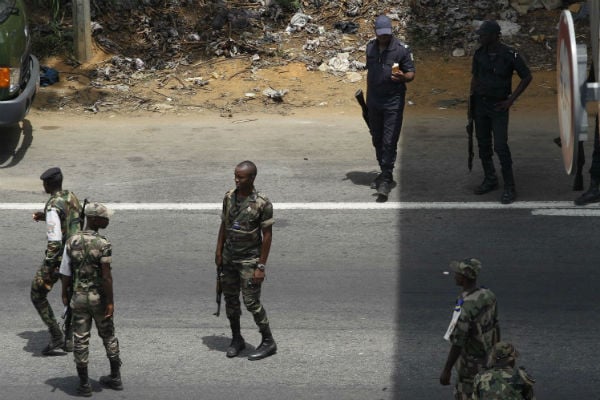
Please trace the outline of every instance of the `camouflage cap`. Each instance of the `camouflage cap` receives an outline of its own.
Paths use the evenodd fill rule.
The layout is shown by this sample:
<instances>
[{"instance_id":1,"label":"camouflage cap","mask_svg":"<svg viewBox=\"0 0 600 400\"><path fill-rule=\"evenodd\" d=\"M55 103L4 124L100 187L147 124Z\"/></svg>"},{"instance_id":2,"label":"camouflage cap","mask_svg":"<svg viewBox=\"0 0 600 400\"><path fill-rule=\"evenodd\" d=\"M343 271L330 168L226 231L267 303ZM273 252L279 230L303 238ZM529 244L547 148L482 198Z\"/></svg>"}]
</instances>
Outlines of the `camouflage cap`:
<instances>
[{"instance_id":1,"label":"camouflage cap","mask_svg":"<svg viewBox=\"0 0 600 400\"><path fill-rule=\"evenodd\" d=\"M505 364L516 359L520 355L516 349L513 345L507 342L499 341L501 342L496 343L493 349L493 356L492 361L496 364Z\"/></svg>"},{"instance_id":2,"label":"camouflage cap","mask_svg":"<svg viewBox=\"0 0 600 400\"><path fill-rule=\"evenodd\" d=\"M61 169L58 167L54 167L46 170L40 177L41 180L45 180L54 178L60 175L62 175Z\"/></svg>"},{"instance_id":3,"label":"camouflage cap","mask_svg":"<svg viewBox=\"0 0 600 400\"><path fill-rule=\"evenodd\" d=\"M88 217L101 217L109 219L114 213L104 205L96 202L93 202L86 205L85 210L85 215Z\"/></svg>"},{"instance_id":4,"label":"camouflage cap","mask_svg":"<svg viewBox=\"0 0 600 400\"><path fill-rule=\"evenodd\" d=\"M478 259L472 258L467 258L460 261L453 261L450 263L450 267L453 271L471 279L476 279L481 269L481 263Z\"/></svg>"}]
</instances>

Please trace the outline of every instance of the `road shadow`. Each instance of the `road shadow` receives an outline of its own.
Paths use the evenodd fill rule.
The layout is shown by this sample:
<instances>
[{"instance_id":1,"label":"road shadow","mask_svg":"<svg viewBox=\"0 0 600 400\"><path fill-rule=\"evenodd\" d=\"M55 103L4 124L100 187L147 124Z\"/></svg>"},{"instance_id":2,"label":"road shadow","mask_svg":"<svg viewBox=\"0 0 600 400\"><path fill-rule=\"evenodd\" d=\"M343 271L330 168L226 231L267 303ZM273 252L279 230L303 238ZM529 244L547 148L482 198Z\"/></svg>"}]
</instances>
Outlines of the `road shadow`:
<instances>
[{"instance_id":1,"label":"road shadow","mask_svg":"<svg viewBox=\"0 0 600 400\"><path fill-rule=\"evenodd\" d=\"M4 127L0 128L0 168L9 168L15 166L21 162L33 141L32 126L29 120L23 120L22 126L18 124L8 127Z\"/></svg>"},{"instance_id":2,"label":"road shadow","mask_svg":"<svg viewBox=\"0 0 600 400\"><path fill-rule=\"evenodd\" d=\"M202 341L205 346L211 350L219 351L225 353L231 341L231 337L213 335L211 336L206 336L202 337ZM246 342L246 346L244 350L240 352L239 357L245 357L249 354L255 350L255 347Z\"/></svg>"},{"instance_id":3,"label":"road shadow","mask_svg":"<svg viewBox=\"0 0 600 400\"><path fill-rule=\"evenodd\" d=\"M18 336L28 341L23 348L24 351L31 353L33 357L46 357L61 356L65 356L69 353L64 352L60 349L47 355L43 355L41 352L48 343L50 337L47 330L41 331L27 331L19 333Z\"/></svg>"},{"instance_id":4,"label":"road shadow","mask_svg":"<svg viewBox=\"0 0 600 400\"><path fill-rule=\"evenodd\" d=\"M350 180L353 184L363 186L370 186L373 181L377 177L378 173L377 171L366 172L360 171L351 171L346 173L346 177L342 180Z\"/></svg>"},{"instance_id":5,"label":"road shadow","mask_svg":"<svg viewBox=\"0 0 600 400\"><path fill-rule=\"evenodd\" d=\"M77 388L79 384L79 379L75 374L74 376L51 378L45 381L45 385L46 384L52 387L51 392L56 392L57 390L64 393L69 396L80 397L77 392ZM102 392L102 387L100 383L89 378L89 382L92 388L92 392Z\"/></svg>"}]
</instances>

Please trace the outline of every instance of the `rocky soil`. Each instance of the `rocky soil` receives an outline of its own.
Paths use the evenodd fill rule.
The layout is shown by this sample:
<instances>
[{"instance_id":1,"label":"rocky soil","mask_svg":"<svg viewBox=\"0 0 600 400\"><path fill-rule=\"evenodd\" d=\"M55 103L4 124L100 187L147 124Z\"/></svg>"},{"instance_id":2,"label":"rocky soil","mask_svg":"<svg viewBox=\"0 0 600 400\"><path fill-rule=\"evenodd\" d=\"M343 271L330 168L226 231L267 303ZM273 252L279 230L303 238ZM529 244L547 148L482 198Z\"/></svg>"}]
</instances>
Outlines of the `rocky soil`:
<instances>
[{"instance_id":1,"label":"rocky soil","mask_svg":"<svg viewBox=\"0 0 600 400\"><path fill-rule=\"evenodd\" d=\"M526 96L536 103L552 100L556 92L554 75L556 27L561 10L539 8L520 16L502 2L452 0L444 1L312 0L271 3L240 3L209 1L158 0L122 1L117 9L109 0L97 0L93 3L94 58L82 65L69 57L70 10L68 4L63 9L59 23L52 23L49 10L34 8L30 14L35 48L42 64L58 69L61 78L59 83L41 89L34 107L40 110L73 112L92 115L108 113L180 113L215 112L227 118L242 113L263 112L285 114L327 111L358 112L353 97L355 90L365 87L364 54L366 42L373 37L372 22L378 14L385 13L393 19L396 33L413 47L417 69L417 78L410 86L408 98L410 105L424 110L463 108L468 88L471 55L477 45L474 24L485 18L504 18L519 30L503 36L504 40L525 55L537 76ZM50 42L48 32L60 32L61 42ZM579 23L577 30L585 41L587 23ZM495 4L486 8L481 3ZM299 4L303 12L296 12Z\"/></svg>"}]
</instances>

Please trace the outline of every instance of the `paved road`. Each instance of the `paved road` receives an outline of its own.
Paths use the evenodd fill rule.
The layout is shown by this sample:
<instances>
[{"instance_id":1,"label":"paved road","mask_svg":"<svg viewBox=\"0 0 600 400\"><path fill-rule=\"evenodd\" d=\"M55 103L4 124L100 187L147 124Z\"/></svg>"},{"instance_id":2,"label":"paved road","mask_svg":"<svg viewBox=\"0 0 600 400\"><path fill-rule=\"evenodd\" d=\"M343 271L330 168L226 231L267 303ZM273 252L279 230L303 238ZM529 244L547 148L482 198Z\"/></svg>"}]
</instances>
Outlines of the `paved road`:
<instances>
[{"instance_id":1,"label":"paved road","mask_svg":"<svg viewBox=\"0 0 600 400\"><path fill-rule=\"evenodd\" d=\"M441 338L447 325L457 288L444 272L450 259L479 256L484 262L483 281L498 293L503 332L521 348L523 362L538 380L539 399L590 398L599 381L594 372L598 302L598 251L592 246L596 218L535 216L524 202L516 209L472 209L476 200L495 206L499 192L474 198L470 189L481 180L479 169L467 174L464 117L451 114L428 117L409 114L402 141L399 185L390 198L411 209L355 210L348 202L374 202L368 183L376 170L368 137L359 118L256 117L244 120L171 118L91 119L34 116L24 133L11 132L0 139L0 196L2 203L42 203L47 198L40 190L39 174L48 166L61 165L66 175L65 185L83 197L115 203L169 203L194 203L196 210L119 210L107 232L115 244L116 322L123 353L126 391L116 394L94 385L96 398L311 399L449 399L451 389L439 386L437 379L449 346ZM343 203L339 210L280 209L276 214L275 239L264 299L280 349L276 356L259 362L226 359L223 353L229 341L226 319L213 317L214 306L212 257L219 220L214 207L232 183L233 165L245 158L256 160L259 167L258 187L270 195L275 204L329 202ZM5 347L0 374L0 386L8 399L63 398L72 395L77 381L71 356L37 357L37 350L45 345L46 335L28 299L28 287L44 244L43 227L30 221L30 210L0 209L5 279L0 282L0 341ZM519 201L556 201L564 207L574 196L570 179L561 171L560 154L550 140L556 135L554 118L516 114L511 125ZM108 368L97 336L92 342L91 375L95 379ZM246 313L242 325L249 344L257 344L259 337ZM438 209L432 202L460 203L460 209ZM52 153L61 147L65 149L59 158Z\"/></svg>"}]
</instances>

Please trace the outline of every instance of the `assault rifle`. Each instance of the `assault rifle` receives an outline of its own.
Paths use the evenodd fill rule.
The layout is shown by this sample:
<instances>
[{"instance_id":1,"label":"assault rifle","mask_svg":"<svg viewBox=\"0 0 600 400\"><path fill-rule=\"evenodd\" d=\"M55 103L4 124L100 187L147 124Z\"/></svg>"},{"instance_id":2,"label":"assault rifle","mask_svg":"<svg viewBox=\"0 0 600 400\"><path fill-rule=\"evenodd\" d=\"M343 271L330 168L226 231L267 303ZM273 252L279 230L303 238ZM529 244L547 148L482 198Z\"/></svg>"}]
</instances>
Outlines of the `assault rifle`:
<instances>
[{"instance_id":1,"label":"assault rifle","mask_svg":"<svg viewBox=\"0 0 600 400\"><path fill-rule=\"evenodd\" d=\"M470 94L468 102L468 121L466 129L468 136L468 168L470 172L472 169L474 155L473 146L474 119L475 105L474 96Z\"/></svg>"},{"instance_id":2,"label":"assault rifle","mask_svg":"<svg viewBox=\"0 0 600 400\"><path fill-rule=\"evenodd\" d=\"M67 289L67 305L65 305L64 312L62 316L63 321L63 329L65 336L65 343L69 338L67 337L71 335L72 325L72 310L70 306L70 302L73 294L73 290L72 279L71 284ZM83 230L85 222L85 208L88 203L88 199L86 197L83 203L82 210L80 214L80 229Z\"/></svg>"},{"instance_id":3,"label":"assault rifle","mask_svg":"<svg viewBox=\"0 0 600 400\"><path fill-rule=\"evenodd\" d=\"M368 127L369 127L369 123L368 108L364 98L364 95L362 89L358 89L355 93L354 97L357 101L361 107L362 111L362 115Z\"/></svg>"},{"instance_id":4,"label":"assault rifle","mask_svg":"<svg viewBox=\"0 0 600 400\"><path fill-rule=\"evenodd\" d=\"M220 316L220 312L222 295L223 291L222 292L222 287L221 278L223 274L222 273L222 265L217 268L216 287L216 295L217 311L212 314L218 317Z\"/></svg>"}]
</instances>

